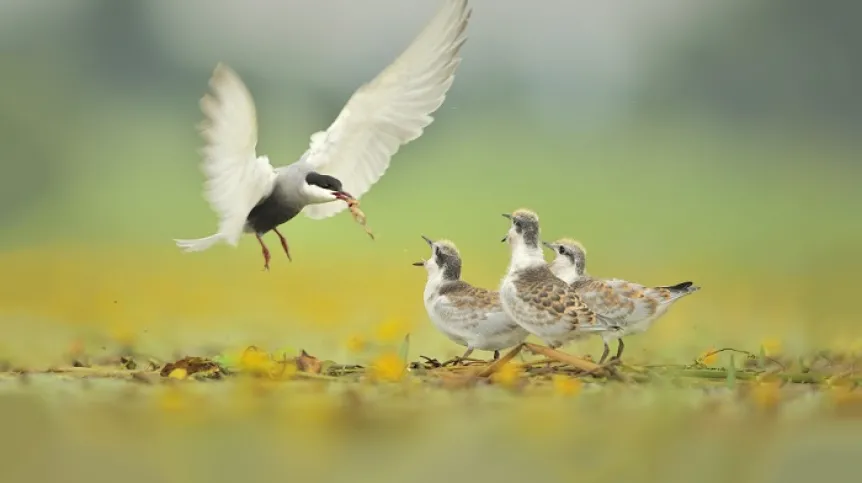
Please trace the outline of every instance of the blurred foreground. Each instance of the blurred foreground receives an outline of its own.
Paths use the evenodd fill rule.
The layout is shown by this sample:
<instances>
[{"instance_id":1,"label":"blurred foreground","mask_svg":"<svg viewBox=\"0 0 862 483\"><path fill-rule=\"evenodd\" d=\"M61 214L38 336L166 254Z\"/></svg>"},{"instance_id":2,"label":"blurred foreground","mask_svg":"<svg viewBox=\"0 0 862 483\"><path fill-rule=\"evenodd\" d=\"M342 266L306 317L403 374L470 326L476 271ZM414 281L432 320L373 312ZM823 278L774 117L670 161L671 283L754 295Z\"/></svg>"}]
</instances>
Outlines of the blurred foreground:
<instances>
[{"instance_id":1,"label":"blurred foreground","mask_svg":"<svg viewBox=\"0 0 862 483\"><path fill-rule=\"evenodd\" d=\"M5 373L0 378L0 419L5 437L0 439L0 473L5 481L51 481L75 479L90 481L264 481L274 479L309 479L313 481L401 481L434 482L446 480L505 481L540 479L551 481L748 482L807 482L821 476L837 482L854 481L862 466L862 392L854 390L855 380L839 373L813 384L792 383L790 374L774 371L770 377L749 379L746 371L719 378L690 377L697 372L716 373L715 364L730 366L725 354L708 357L686 376L659 376L655 369L633 373L658 376L643 384L543 373L543 366L511 361L475 385L465 386L456 383L482 364L455 370L415 368L405 372L400 357L378 355L362 374L337 376L302 371L298 364L267 363L245 351L234 374L195 382L182 368L142 377L148 370L104 370L105 376L81 376L91 368L67 368L65 373L16 375ZM819 373L839 367L814 363L811 369Z\"/></svg>"}]
</instances>

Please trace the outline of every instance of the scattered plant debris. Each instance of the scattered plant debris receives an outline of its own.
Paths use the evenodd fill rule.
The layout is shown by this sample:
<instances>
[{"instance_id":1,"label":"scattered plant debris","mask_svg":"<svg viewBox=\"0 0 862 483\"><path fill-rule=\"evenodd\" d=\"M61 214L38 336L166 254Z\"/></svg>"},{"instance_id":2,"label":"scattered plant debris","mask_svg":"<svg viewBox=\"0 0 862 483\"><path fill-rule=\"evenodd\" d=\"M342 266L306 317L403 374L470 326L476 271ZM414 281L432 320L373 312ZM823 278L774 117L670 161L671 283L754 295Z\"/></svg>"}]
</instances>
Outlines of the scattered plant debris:
<instances>
[{"instance_id":1,"label":"scattered plant debris","mask_svg":"<svg viewBox=\"0 0 862 483\"><path fill-rule=\"evenodd\" d=\"M181 379L192 376L196 376L196 378L203 378L218 379L225 375L224 369L212 360L199 357L185 357L174 362L166 364L160 371L160 376Z\"/></svg>"}]
</instances>

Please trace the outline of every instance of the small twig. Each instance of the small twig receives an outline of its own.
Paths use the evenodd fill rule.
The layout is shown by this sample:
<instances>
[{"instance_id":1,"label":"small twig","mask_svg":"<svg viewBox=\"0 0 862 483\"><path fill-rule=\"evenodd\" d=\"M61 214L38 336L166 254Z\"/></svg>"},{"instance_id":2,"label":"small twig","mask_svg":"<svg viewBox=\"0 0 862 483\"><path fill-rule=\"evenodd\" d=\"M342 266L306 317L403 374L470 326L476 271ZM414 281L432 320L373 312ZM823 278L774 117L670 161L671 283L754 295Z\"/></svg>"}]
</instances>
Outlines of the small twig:
<instances>
[{"instance_id":1,"label":"small twig","mask_svg":"<svg viewBox=\"0 0 862 483\"><path fill-rule=\"evenodd\" d=\"M532 366L545 365L553 363L561 363L558 360L549 358L545 358L539 360L533 361L529 361L522 364L525 366Z\"/></svg>"},{"instance_id":2,"label":"small twig","mask_svg":"<svg viewBox=\"0 0 862 483\"><path fill-rule=\"evenodd\" d=\"M555 361L567 364L589 373L603 370L603 367L599 365L578 357L543 346L530 343L523 344L531 351L537 354L540 354Z\"/></svg>"},{"instance_id":3,"label":"small twig","mask_svg":"<svg viewBox=\"0 0 862 483\"><path fill-rule=\"evenodd\" d=\"M66 374L73 374L83 376L118 377L127 378L134 377L137 375L158 374L158 371L137 371L125 369L102 368L96 367L56 367L41 371L30 371L31 375L40 373L47 374L55 373Z\"/></svg>"},{"instance_id":4,"label":"small twig","mask_svg":"<svg viewBox=\"0 0 862 483\"><path fill-rule=\"evenodd\" d=\"M483 369L475 373L473 377L480 378L488 377L496 372L515 357L523 348L526 345L522 343L516 346L496 361Z\"/></svg>"},{"instance_id":5,"label":"small twig","mask_svg":"<svg viewBox=\"0 0 862 483\"><path fill-rule=\"evenodd\" d=\"M812 384L821 384L833 376L832 375L811 373L792 373L768 372L769 375L786 382ZM683 369L676 371L666 371L672 375L708 379L727 379L728 370L720 369ZM737 371L734 376L740 380L753 380L767 373L763 371ZM858 383L862 382L862 377L857 377L845 379Z\"/></svg>"},{"instance_id":6,"label":"small twig","mask_svg":"<svg viewBox=\"0 0 862 483\"><path fill-rule=\"evenodd\" d=\"M709 356L724 352L733 352L747 355L750 358L758 359L758 355L755 354L749 351L732 348L723 348L711 351L695 359L695 364L703 364L702 360ZM770 361L776 364L782 368L782 370L786 370L786 366L777 360L769 356L765 356L765 359Z\"/></svg>"}]
</instances>

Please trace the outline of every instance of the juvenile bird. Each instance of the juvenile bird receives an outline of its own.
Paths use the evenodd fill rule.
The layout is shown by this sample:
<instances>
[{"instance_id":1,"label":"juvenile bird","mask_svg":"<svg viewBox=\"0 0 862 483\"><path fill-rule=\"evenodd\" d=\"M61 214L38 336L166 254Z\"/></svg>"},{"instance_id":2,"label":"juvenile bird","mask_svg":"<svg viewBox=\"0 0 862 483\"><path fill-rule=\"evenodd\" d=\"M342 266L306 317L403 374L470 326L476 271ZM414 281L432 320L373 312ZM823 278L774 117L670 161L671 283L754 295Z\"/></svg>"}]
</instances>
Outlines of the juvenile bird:
<instances>
[{"instance_id":1,"label":"juvenile bird","mask_svg":"<svg viewBox=\"0 0 862 483\"><path fill-rule=\"evenodd\" d=\"M586 270L586 251L579 242L569 239L561 239L552 243L542 242L556 254L550 266L553 273L572 287L591 310L601 318L608 320L611 324L619 326L621 330L604 332L601 335L605 346L599 363L603 363L609 354L609 341L618 340L616 355L612 359L620 359L624 349L623 336L644 332L679 299L701 289L689 281L670 286L649 287L619 279L600 279L590 276Z\"/></svg>"},{"instance_id":2,"label":"juvenile bird","mask_svg":"<svg viewBox=\"0 0 862 483\"><path fill-rule=\"evenodd\" d=\"M413 263L414 266L425 266L428 276L423 296L424 304L430 319L441 332L457 344L468 347L460 359L466 359L475 350L494 351L494 360L499 359L499 351L520 344L529 334L510 318L502 309L498 292L476 287L461 279L462 259L456 247L452 242L445 240L434 242L427 237L421 236L431 248L431 257L426 260Z\"/></svg>"},{"instance_id":3,"label":"juvenile bird","mask_svg":"<svg viewBox=\"0 0 862 483\"><path fill-rule=\"evenodd\" d=\"M375 78L357 90L328 129L312 135L309 147L297 162L274 169L267 156L256 154L257 124L254 102L247 88L235 72L223 64L217 66L210 81L212 92L202 99L201 106L206 117L202 129L204 140L202 171L206 179L204 196L220 219L216 234L200 239L175 241L184 251L202 251L221 241L236 246L242 233L254 233L262 248L265 269L269 269L270 253L261 236L272 230L276 233L288 258L290 253L287 241L277 228L303 211L311 219L323 219L354 205L383 175L400 146L418 138L433 120L431 116L442 104L453 81L471 12L465 0L446 0L424 29L401 55ZM331 203L340 200L348 203Z\"/></svg>"},{"instance_id":4,"label":"juvenile bird","mask_svg":"<svg viewBox=\"0 0 862 483\"><path fill-rule=\"evenodd\" d=\"M591 334L599 334L616 329L590 310L574 289L554 275L546 263L539 242L539 218L534 212L524 209L502 215L511 221L509 231L502 241L508 241L511 248L511 258L507 273L501 282L500 295L502 305L507 314L523 328L540 338L550 347L555 349L570 341Z\"/></svg>"}]
</instances>

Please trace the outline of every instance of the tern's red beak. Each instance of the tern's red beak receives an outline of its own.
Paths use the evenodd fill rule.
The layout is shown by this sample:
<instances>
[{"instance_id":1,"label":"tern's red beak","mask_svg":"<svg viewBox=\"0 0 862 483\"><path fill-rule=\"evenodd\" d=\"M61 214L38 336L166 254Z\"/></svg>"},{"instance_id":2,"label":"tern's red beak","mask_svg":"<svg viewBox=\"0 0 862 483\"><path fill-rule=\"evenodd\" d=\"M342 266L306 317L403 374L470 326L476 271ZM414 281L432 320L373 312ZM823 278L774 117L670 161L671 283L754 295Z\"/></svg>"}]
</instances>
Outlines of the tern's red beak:
<instances>
[{"instance_id":1,"label":"tern's red beak","mask_svg":"<svg viewBox=\"0 0 862 483\"><path fill-rule=\"evenodd\" d=\"M338 191L334 193L334 195L337 199L347 202L355 199L353 196L348 193L344 191Z\"/></svg>"}]
</instances>

